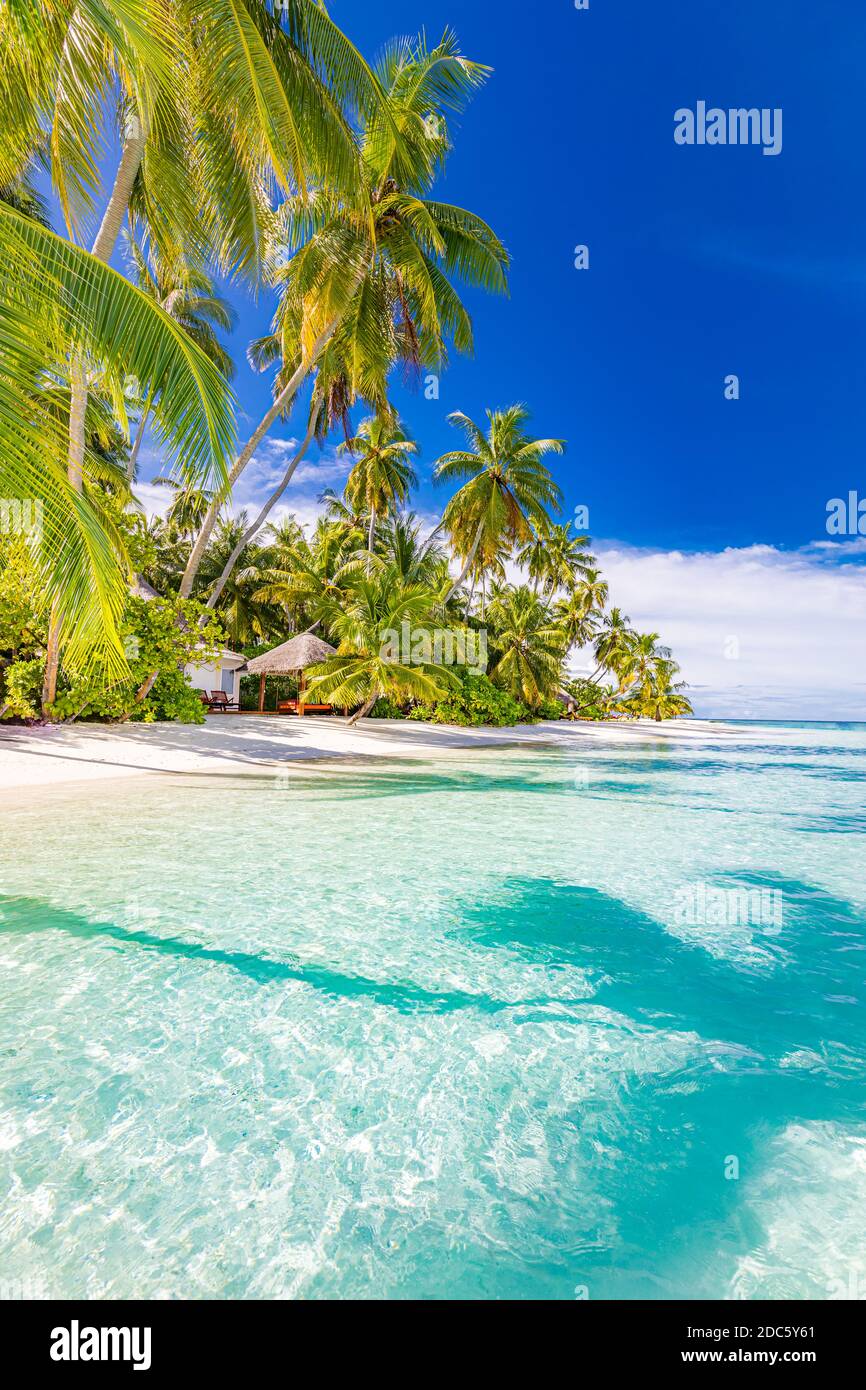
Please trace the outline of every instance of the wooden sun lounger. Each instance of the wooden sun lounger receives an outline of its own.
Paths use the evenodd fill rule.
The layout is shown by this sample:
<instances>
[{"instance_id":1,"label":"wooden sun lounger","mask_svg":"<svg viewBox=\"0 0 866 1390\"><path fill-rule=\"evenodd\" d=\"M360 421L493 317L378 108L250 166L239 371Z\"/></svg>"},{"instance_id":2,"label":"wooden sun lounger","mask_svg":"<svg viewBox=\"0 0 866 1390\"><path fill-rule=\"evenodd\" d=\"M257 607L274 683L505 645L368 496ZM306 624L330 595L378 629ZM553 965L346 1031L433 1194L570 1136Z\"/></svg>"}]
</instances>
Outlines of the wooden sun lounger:
<instances>
[{"instance_id":1,"label":"wooden sun lounger","mask_svg":"<svg viewBox=\"0 0 866 1390\"><path fill-rule=\"evenodd\" d=\"M302 705L297 699L288 699L278 702L277 709L278 713L294 713L300 715L310 712L323 713L333 713L333 706L329 704L304 702Z\"/></svg>"}]
</instances>

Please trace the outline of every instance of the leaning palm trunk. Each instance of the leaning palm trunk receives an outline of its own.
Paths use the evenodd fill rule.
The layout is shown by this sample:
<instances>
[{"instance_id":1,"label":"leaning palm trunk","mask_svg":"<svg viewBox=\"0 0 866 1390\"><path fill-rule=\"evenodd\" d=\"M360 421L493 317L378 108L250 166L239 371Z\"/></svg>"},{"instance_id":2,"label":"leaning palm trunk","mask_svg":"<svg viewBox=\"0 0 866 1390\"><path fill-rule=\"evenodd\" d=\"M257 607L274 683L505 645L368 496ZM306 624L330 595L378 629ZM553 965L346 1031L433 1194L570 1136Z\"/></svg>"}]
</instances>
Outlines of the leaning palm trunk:
<instances>
[{"instance_id":1,"label":"leaning palm trunk","mask_svg":"<svg viewBox=\"0 0 866 1390\"><path fill-rule=\"evenodd\" d=\"M144 128L136 116L129 116L125 142L111 194L91 251L94 257L107 264L114 249L127 208L133 185L143 157L145 142ZM70 416L67 472L70 483L79 494L83 489L83 468L85 448L85 421L88 398L88 386L85 366L81 356L75 356L71 366ZM50 621L41 703L43 715L55 700L63 616L55 604Z\"/></svg>"},{"instance_id":2,"label":"leaning palm trunk","mask_svg":"<svg viewBox=\"0 0 866 1390\"><path fill-rule=\"evenodd\" d=\"M349 726L354 726L362 718L368 715L375 705L381 692L375 687L373 692L368 699L363 705L349 720Z\"/></svg>"},{"instance_id":3,"label":"leaning palm trunk","mask_svg":"<svg viewBox=\"0 0 866 1390\"><path fill-rule=\"evenodd\" d=\"M479 524L472 547L461 572L450 588L448 593L442 601L444 607L448 603L465 580L473 565L483 532L484 522L483 519Z\"/></svg>"},{"instance_id":4,"label":"leaning palm trunk","mask_svg":"<svg viewBox=\"0 0 866 1390\"><path fill-rule=\"evenodd\" d=\"M308 358L302 360L285 387L281 390L238 456L229 474L228 489L232 488L247 466L260 443L278 417L287 411L305 378L315 365L323 350L338 327L340 316L335 316L319 336ZM179 596L186 599L190 596L193 584L225 498L224 492L212 502L190 554L179 590Z\"/></svg>"},{"instance_id":5,"label":"leaning palm trunk","mask_svg":"<svg viewBox=\"0 0 866 1390\"><path fill-rule=\"evenodd\" d=\"M305 455L314 435L318 411L314 411L304 439L292 459L278 486L265 503L255 520L247 529L231 553L213 591L207 601L207 607L214 608L243 549L247 546L263 525L269 514L287 488L298 464Z\"/></svg>"}]
</instances>

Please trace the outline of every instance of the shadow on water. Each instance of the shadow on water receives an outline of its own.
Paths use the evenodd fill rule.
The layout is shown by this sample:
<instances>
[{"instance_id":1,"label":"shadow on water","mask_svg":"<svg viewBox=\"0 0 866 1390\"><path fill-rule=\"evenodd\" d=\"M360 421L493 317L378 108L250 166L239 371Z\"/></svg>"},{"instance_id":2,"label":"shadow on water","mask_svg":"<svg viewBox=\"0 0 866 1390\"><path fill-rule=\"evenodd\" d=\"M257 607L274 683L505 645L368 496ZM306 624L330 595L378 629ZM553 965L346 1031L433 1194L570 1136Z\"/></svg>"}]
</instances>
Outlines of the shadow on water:
<instances>
[{"instance_id":1,"label":"shadow on water","mask_svg":"<svg viewBox=\"0 0 866 1390\"><path fill-rule=\"evenodd\" d=\"M784 895L783 925L777 937L763 937L764 961L732 963L672 935L660 923L595 890L543 881L507 884L499 902L466 907L459 931L487 950L500 947L533 962L585 968L596 987L590 1005L604 1005L642 1025L697 1034L706 1045L683 1066L662 1075L611 1074L618 1100L603 1090L567 1119L579 1136L580 1165L590 1174L601 1212L615 1211L618 1249L605 1248L600 1226L595 1250L591 1230L581 1232L584 1254L569 1253L576 1232L566 1223L562 1230L562 1292L585 1276L599 1297L682 1297L684 1267L697 1283L685 1296L716 1296L720 1271L729 1279L740 1256L764 1238L747 1200L768 1140L790 1124L817 1121L862 1124L866 1118L863 1078L866 1037L863 1014L866 920L851 904L799 881L772 874L719 875L717 886L774 890ZM725 1181L725 1163L732 1157L739 1163L739 1181ZM647 1272L647 1250L658 1254Z\"/></svg>"},{"instance_id":2,"label":"shadow on water","mask_svg":"<svg viewBox=\"0 0 866 1390\"><path fill-rule=\"evenodd\" d=\"M866 1036L863 1013L866 920L850 903L793 878L752 873L717 877L716 886L773 890L783 895L783 920L778 935L757 929L762 954L733 961L713 957L701 945L680 939L651 917L594 889L543 880L505 881L485 903L455 904L456 926L440 925L445 945L450 937L485 954L506 952L547 969L578 967L595 987L591 999L571 1000L552 1025L560 1031L577 1022L599 1027L599 1049L588 1061L576 1051L574 1066L591 1077L586 1099L564 1112L553 1097L530 1089L508 1100L543 1130L552 1175L538 1190L513 1191L484 1158L466 1180L490 1187L503 1226L491 1246L463 1219L459 1239L435 1219L411 1237L395 1296L438 1296L446 1283L451 1297L573 1298L575 1288L586 1283L593 1297L715 1297L727 1286L739 1258L767 1238L759 1207L752 1202L770 1141L792 1124L824 1121L861 1126L866 1118L862 1078ZM406 982L386 983L314 965L225 950L82 917L36 900L0 898L0 933L58 932L116 949L229 968L257 984L299 980L334 998L361 998L407 1013L470 1010L501 1015L515 1004L458 991L440 993ZM531 999L503 1023L516 1045L537 1020L551 1025L552 1013L533 1014ZM610 1028L629 1025L635 1029L626 1062L605 1047ZM647 1070L638 1066L642 1035L660 1045L646 1049ZM725 1166L733 1157L739 1165L739 1181L725 1181ZM613 1011L609 1021L598 1021L599 1007ZM682 1047L670 1034L697 1040Z\"/></svg>"},{"instance_id":3,"label":"shadow on water","mask_svg":"<svg viewBox=\"0 0 866 1390\"><path fill-rule=\"evenodd\" d=\"M231 951L208 947L180 938L160 935L139 929L129 929L111 922L95 922L41 900L0 896L0 935L25 935L58 931L77 939L100 943L115 943L122 948L139 948L164 958L221 965L260 985L296 981L310 986L333 998L349 999L364 998L408 1014L422 1012L446 1013L469 1008L492 1014L514 1006L486 995L449 991L431 991L410 982L385 982L334 970L324 966L300 963L297 959L279 960L251 952Z\"/></svg>"}]
</instances>

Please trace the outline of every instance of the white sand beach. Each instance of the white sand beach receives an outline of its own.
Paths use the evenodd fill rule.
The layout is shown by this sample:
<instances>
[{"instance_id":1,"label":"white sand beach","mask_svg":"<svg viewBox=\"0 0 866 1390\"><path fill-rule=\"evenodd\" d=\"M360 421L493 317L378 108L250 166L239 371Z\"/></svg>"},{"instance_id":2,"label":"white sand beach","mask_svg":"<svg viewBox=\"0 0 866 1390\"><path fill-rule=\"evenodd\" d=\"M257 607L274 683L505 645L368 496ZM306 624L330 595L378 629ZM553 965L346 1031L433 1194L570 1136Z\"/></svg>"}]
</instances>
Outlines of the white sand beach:
<instances>
[{"instance_id":1,"label":"white sand beach","mask_svg":"<svg viewBox=\"0 0 866 1390\"><path fill-rule=\"evenodd\" d=\"M372 766L395 759L423 761L437 756L461 760L474 751L499 747L556 745L576 748L588 740L608 739L628 744L650 740L685 741L705 737L709 729L720 736L734 732L704 720L618 722L549 722L505 728L463 728L395 720L364 720L352 729L342 718L326 717L283 718L242 715L210 715L201 727L168 723L58 725L28 728L0 726L0 791L89 780L152 774L261 775L289 762L348 761Z\"/></svg>"}]
</instances>

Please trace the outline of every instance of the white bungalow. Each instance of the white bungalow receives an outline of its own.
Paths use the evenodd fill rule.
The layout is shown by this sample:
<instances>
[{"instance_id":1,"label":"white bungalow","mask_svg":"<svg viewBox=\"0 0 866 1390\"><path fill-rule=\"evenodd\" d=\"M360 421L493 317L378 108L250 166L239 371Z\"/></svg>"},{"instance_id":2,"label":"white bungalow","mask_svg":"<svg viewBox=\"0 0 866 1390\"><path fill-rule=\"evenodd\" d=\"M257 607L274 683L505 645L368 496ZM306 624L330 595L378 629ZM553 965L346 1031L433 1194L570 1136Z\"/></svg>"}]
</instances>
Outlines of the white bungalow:
<instances>
[{"instance_id":1,"label":"white bungalow","mask_svg":"<svg viewBox=\"0 0 866 1390\"><path fill-rule=\"evenodd\" d=\"M229 704L239 705L241 671L246 665L246 658L227 649L222 649L216 658L203 664L188 663L185 668L185 676L193 688L206 692L210 696L213 691L222 691L227 695Z\"/></svg>"}]
</instances>

